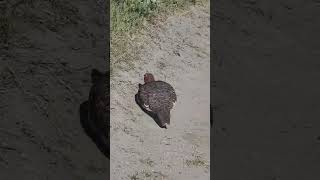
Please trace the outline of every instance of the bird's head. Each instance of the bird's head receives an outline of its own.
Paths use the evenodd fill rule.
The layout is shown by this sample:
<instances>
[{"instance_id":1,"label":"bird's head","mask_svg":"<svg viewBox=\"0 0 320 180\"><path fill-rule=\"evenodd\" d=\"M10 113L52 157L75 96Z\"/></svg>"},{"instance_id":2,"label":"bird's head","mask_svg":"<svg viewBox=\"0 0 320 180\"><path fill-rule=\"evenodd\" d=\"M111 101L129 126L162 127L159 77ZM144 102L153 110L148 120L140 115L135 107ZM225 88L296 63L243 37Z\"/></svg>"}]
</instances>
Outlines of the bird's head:
<instances>
[{"instance_id":1,"label":"bird's head","mask_svg":"<svg viewBox=\"0 0 320 180\"><path fill-rule=\"evenodd\" d=\"M154 77L153 74L149 73L145 73L144 76L144 82L146 83L154 81Z\"/></svg>"}]
</instances>

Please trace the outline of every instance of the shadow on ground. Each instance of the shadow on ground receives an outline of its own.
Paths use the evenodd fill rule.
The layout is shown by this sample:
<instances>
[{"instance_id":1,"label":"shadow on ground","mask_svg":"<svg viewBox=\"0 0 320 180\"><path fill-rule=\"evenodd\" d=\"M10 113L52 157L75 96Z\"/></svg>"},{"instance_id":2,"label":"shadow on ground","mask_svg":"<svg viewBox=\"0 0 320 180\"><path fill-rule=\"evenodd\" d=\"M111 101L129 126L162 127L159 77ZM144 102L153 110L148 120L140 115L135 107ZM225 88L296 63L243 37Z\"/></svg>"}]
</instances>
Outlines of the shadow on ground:
<instances>
[{"instance_id":1,"label":"shadow on ground","mask_svg":"<svg viewBox=\"0 0 320 180\"><path fill-rule=\"evenodd\" d=\"M103 141L95 129L95 128L90 125L89 114L88 109L89 105L89 101L86 101L81 104L79 109L80 113L80 122L83 129L87 136L95 143L97 147L100 151L102 153L109 159L110 157L110 148L109 150L110 144L106 147L106 144L103 143Z\"/></svg>"},{"instance_id":2,"label":"shadow on ground","mask_svg":"<svg viewBox=\"0 0 320 180\"><path fill-rule=\"evenodd\" d=\"M110 115L109 106L110 99L108 95L109 94L108 89L110 89L108 85L109 80L108 79L108 71L104 74L95 69L93 69L91 73L91 80L93 84L90 90L89 96L89 100L83 102L80 106L80 120L82 127L87 135L96 145L101 152L110 160L110 141L108 136L109 134L109 126L108 124Z\"/></svg>"}]
</instances>

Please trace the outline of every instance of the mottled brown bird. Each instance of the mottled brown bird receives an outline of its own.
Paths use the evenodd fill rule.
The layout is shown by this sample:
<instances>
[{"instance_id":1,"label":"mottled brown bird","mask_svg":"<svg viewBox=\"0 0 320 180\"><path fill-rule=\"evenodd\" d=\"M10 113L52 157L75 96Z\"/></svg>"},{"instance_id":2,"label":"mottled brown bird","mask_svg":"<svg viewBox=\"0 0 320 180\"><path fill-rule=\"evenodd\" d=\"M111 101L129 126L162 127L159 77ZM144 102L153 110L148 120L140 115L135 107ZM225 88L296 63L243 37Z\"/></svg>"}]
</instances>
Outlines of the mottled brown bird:
<instances>
[{"instance_id":1,"label":"mottled brown bird","mask_svg":"<svg viewBox=\"0 0 320 180\"><path fill-rule=\"evenodd\" d=\"M170 125L170 112L174 105L177 100L177 97L174 88L169 84L163 81L155 81L154 76L150 73L146 73L144 76L144 84L139 84L139 89L136 95L136 100L139 106L147 113L152 116L159 126L163 128L168 128L168 125Z\"/></svg>"}]
</instances>

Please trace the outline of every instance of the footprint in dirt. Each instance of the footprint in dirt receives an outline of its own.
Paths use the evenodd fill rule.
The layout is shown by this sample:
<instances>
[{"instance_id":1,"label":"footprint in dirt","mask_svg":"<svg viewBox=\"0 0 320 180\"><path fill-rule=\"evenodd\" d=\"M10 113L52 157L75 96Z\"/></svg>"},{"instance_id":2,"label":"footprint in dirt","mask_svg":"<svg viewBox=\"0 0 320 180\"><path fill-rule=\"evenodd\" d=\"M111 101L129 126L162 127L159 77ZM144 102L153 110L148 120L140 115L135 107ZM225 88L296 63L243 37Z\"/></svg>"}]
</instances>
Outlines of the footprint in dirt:
<instances>
[{"instance_id":1,"label":"footprint in dirt","mask_svg":"<svg viewBox=\"0 0 320 180\"><path fill-rule=\"evenodd\" d=\"M110 155L109 124L109 119L110 115L109 106L109 80L110 77L108 72L102 73L95 69L93 69L91 73L91 77L92 85L89 95L89 100L84 102L80 106L80 121L83 128L85 132L91 139L96 145L101 152L108 158L110 159Z\"/></svg>"}]
</instances>

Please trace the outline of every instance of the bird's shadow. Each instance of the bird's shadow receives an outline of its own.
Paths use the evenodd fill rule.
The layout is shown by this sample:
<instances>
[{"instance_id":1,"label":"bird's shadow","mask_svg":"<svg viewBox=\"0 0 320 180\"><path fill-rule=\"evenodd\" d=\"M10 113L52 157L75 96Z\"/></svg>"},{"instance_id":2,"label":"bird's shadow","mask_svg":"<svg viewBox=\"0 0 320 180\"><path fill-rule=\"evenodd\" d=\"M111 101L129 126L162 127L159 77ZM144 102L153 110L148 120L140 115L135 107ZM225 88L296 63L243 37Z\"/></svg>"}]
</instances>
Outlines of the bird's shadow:
<instances>
[{"instance_id":1,"label":"bird's shadow","mask_svg":"<svg viewBox=\"0 0 320 180\"><path fill-rule=\"evenodd\" d=\"M89 118L89 103L90 102L86 101L81 104L79 109L80 115L80 122L83 129L87 136L95 143L97 147L106 157L110 159L110 148L109 150L110 145L110 141L105 139L107 138L102 136L104 135L99 134L99 130L98 129ZM106 148L106 141L108 142L108 143Z\"/></svg>"},{"instance_id":2,"label":"bird's shadow","mask_svg":"<svg viewBox=\"0 0 320 180\"><path fill-rule=\"evenodd\" d=\"M142 111L143 111L153 119L159 127L164 128L166 127L162 126L158 118L157 114L149 111L145 109L142 105L142 103L140 103L138 96L138 94L136 94L135 97L135 101L138 106L139 106Z\"/></svg>"}]
</instances>

